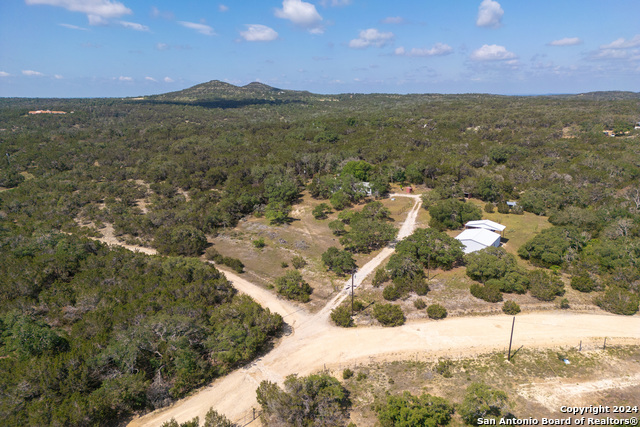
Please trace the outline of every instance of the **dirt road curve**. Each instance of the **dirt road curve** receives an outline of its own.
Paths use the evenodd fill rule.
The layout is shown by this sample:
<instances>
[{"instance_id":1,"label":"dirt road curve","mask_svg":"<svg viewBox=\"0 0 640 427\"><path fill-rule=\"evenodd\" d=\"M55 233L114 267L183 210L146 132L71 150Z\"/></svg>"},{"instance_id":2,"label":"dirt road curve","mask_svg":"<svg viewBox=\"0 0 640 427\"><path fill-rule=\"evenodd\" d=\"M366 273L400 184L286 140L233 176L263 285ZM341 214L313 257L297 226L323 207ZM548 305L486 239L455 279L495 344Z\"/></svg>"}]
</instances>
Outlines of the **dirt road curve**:
<instances>
[{"instance_id":1,"label":"dirt road curve","mask_svg":"<svg viewBox=\"0 0 640 427\"><path fill-rule=\"evenodd\" d=\"M168 408L134 420L130 426L157 426L172 418L182 423L198 415L202 421L208 409L213 407L233 420L239 420L257 406L255 390L261 380L282 381L288 374L297 373L304 375L324 368L341 368L358 363L365 363L375 360L387 360L441 356L469 356L496 350L503 350L508 344L512 317L499 315L486 317L468 318L454 318L441 321L429 321L410 323L398 328L382 328L378 327L346 329L334 327L321 328L314 332L297 330L272 351L256 362L216 381L210 386ZM617 343L640 343L640 316L628 317L594 314L577 314L566 312L518 315L515 326L514 349L524 344L525 348L568 345L575 346L582 340L584 344L606 337Z\"/></svg>"},{"instance_id":2,"label":"dirt road curve","mask_svg":"<svg viewBox=\"0 0 640 427\"><path fill-rule=\"evenodd\" d=\"M378 360L466 356L504 349L508 344L512 318L504 315L483 317L456 318L439 321L422 321L410 323L398 328L384 328L378 327L345 329L332 326L329 321L329 312L350 294L350 280L346 282L342 291L319 312L313 315L234 274L225 271L226 276L240 291L250 295L262 305L280 314L292 329L292 334L283 338L277 347L260 359L218 380L172 406L133 420L129 426L157 426L172 418L182 423L198 415L202 420L211 406L234 421L239 421L257 406L255 390L262 380L281 382L288 375L294 373L304 375L324 368L338 368ZM553 312L518 315L514 337L515 348L523 345L529 348L568 345L577 345L581 339L583 343L608 337L618 343L640 343L640 316L624 317L601 314L580 314L565 312ZM396 197L412 197L417 200L399 231L398 240L410 235L415 227L415 221L421 204L418 196L395 193ZM355 288L393 252L393 248L384 248L380 254L359 269L355 282Z\"/></svg>"}]
</instances>

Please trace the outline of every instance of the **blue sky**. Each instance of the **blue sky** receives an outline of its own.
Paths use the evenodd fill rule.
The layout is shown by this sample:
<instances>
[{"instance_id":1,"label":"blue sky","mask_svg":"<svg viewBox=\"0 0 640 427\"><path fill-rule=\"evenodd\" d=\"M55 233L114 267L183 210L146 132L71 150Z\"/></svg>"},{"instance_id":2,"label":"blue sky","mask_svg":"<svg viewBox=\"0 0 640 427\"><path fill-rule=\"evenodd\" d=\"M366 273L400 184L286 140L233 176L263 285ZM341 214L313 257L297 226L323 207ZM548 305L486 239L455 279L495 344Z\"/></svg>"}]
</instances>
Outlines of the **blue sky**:
<instances>
[{"instance_id":1,"label":"blue sky","mask_svg":"<svg viewBox=\"0 0 640 427\"><path fill-rule=\"evenodd\" d=\"M505 94L575 93L602 90L640 91L640 0L451 0L447 1L297 0L181 0L0 0L0 97L116 97L146 95L178 90L210 80L220 80L241 86L256 80L275 87L323 93L462 93L475 92Z\"/></svg>"}]
</instances>

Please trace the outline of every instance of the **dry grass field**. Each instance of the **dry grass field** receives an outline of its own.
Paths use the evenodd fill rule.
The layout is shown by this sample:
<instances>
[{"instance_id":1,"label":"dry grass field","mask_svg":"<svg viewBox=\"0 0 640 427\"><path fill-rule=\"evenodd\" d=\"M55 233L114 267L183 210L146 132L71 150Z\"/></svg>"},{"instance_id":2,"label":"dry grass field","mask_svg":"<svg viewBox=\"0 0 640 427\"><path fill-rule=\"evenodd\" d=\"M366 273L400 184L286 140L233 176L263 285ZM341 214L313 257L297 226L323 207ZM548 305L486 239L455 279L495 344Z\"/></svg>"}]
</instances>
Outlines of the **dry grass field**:
<instances>
[{"instance_id":1,"label":"dry grass field","mask_svg":"<svg viewBox=\"0 0 640 427\"><path fill-rule=\"evenodd\" d=\"M242 221L233 229L222 231L210 241L217 250L226 256L240 259L245 265L245 277L252 282L267 287L287 270L293 268L291 261L294 256L302 256L308 264L300 270L303 277L314 289L309 303L305 305L312 312L322 308L335 293L342 288L348 277L327 272L321 260L321 255L331 246L342 248L338 237L333 235L328 226L329 222L337 219L338 211L333 211L326 219L318 220L313 217L312 212L314 207L326 201L312 199L305 191L299 203L294 205L290 216L294 219L288 224L280 226L269 225L268 219L252 217ZM402 197L395 197L380 200L390 211L394 226L398 228L407 216L409 210L414 203L413 199ZM354 256L358 266L362 266L374 257L379 251L375 251L368 254L358 254ZM254 246L253 241L261 238L265 240L265 246L259 249ZM350 208L357 211L363 208L362 204ZM283 268L283 262L289 265Z\"/></svg>"},{"instance_id":2,"label":"dry grass field","mask_svg":"<svg viewBox=\"0 0 640 427\"><path fill-rule=\"evenodd\" d=\"M603 350L595 347L579 352L576 348L564 349L534 350L520 349L509 363L504 353L494 353L472 358L429 360L431 361L410 360L349 366L356 374L344 382L351 395L353 406L351 420L358 426L375 425L377 419L372 407L374 403L384 399L385 393L400 394L405 390L417 395L424 392L445 398L454 403L461 403L466 387L473 382L481 382L506 392L509 396L510 410L517 418L567 418L568 414L560 413L560 406L619 405L638 405L640 393L640 346L619 346ZM456 413L451 425L465 425ZM342 372L337 370L331 372L342 381ZM616 419L616 414L601 414L596 417L612 416ZM448 363L448 368L438 371L438 362L442 368ZM562 358L567 358L571 364L564 364ZM638 414L625 414L623 418Z\"/></svg>"}]
</instances>

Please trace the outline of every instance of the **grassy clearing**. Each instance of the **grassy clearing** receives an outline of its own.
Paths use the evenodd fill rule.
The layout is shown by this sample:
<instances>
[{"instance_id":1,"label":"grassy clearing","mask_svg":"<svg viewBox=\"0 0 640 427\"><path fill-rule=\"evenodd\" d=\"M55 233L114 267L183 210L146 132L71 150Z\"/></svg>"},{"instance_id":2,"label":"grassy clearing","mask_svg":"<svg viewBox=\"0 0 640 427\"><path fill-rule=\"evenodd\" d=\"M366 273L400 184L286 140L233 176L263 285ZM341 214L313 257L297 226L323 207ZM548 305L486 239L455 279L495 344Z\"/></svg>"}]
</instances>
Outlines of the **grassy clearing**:
<instances>
[{"instance_id":1,"label":"grassy clearing","mask_svg":"<svg viewBox=\"0 0 640 427\"><path fill-rule=\"evenodd\" d=\"M376 417L371 405L378 399L383 399L386 393L399 394L406 390L416 395L426 392L458 403L462 401L466 387L473 382L483 382L508 393L512 412L517 418L568 417L560 412L560 406L617 405L637 405L640 385L634 378L640 378L640 346L619 346L603 350L578 351L574 348L567 349L539 350L520 349L509 363L504 353L493 353L474 358L465 358L446 362L449 368L438 369L438 360L421 361L417 360L349 366L356 374L344 382L354 404L350 419L358 425L375 425ZM331 373L341 380L343 366ZM460 418L456 415L451 425L462 425ZM564 357L571 361L568 365L563 362ZM600 414L605 417L612 414Z\"/></svg>"},{"instance_id":2,"label":"grassy clearing","mask_svg":"<svg viewBox=\"0 0 640 427\"><path fill-rule=\"evenodd\" d=\"M503 233L503 239L502 246L506 251L515 255L523 266L531 267L529 263L517 257L517 251L522 245L544 229L551 227L553 225L548 221L548 217L535 215L526 211L523 215L507 214L497 213L497 209L494 213L488 213L484 212L484 207L485 203L479 200L471 199L470 202L476 204L483 212L483 219L488 219L499 223L506 226L506 228Z\"/></svg>"}]
</instances>

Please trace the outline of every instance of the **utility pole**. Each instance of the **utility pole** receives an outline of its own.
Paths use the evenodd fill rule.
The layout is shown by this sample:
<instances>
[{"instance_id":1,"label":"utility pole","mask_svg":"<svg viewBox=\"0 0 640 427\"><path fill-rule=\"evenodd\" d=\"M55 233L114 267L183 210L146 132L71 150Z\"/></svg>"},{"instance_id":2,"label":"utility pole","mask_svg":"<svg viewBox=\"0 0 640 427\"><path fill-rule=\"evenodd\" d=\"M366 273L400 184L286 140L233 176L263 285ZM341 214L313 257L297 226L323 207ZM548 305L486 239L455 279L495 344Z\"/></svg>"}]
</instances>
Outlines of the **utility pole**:
<instances>
[{"instance_id":1,"label":"utility pole","mask_svg":"<svg viewBox=\"0 0 640 427\"><path fill-rule=\"evenodd\" d=\"M508 355L508 361L510 361L511 355L511 351L513 334L515 322L515 315L513 318L511 333L509 346Z\"/></svg>"},{"instance_id":2,"label":"utility pole","mask_svg":"<svg viewBox=\"0 0 640 427\"><path fill-rule=\"evenodd\" d=\"M351 293L351 305L352 317L354 314L354 280L355 272L352 273Z\"/></svg>"}]
</instances>

